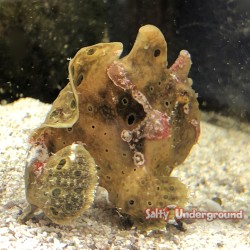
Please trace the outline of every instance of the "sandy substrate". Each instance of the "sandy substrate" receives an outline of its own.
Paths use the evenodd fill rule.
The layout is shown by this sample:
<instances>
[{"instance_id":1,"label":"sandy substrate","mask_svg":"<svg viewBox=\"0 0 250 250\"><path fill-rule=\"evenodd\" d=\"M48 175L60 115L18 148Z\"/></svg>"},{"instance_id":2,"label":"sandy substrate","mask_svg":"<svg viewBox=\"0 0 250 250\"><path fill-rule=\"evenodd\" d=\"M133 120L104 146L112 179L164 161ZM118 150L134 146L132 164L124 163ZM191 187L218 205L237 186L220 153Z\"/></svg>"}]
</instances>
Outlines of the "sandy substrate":
<instances>
[{"instance_id":1,"label":"sandy substrate","mask_svg":"<svg viewBox=\"0 0 250 250\"><path fill-rule=\"evenodd\" d=\"M249 126L244 126L244 131L235 129L234 122L223 119L226 128L206 122L201 123L201 135L199 143L195 145L186 161L174 171L173 175L178 177L189 187L190 195L190 203L202 210L216 207L211 200L214 196L222 199L222 207L224 211L237 211L241 209L245 209L245 219L236 221L226 220L215 220L211 222L204 220L196 220L193 224L186 224L187 232L180 232L172 226L166 227L168 229L145 233L139 232L135 229L125 230L119 217L106 201L105 190L99 190L96 200L92 208L69 226L60 226L53 224L46 218L41 216L22 225L17 222L17 218L21 211L26 205L23 175L28 146L27 142L30 132L42 122L51 106L33 99L27 98L6 106L0 106L0 249L134 249L218 249L250 249L250 224L249 215L250 193L249 189L250 177L250 141ZM213 122L218 123L218 119L209 119Z\"/></svg>"}]
</instances>

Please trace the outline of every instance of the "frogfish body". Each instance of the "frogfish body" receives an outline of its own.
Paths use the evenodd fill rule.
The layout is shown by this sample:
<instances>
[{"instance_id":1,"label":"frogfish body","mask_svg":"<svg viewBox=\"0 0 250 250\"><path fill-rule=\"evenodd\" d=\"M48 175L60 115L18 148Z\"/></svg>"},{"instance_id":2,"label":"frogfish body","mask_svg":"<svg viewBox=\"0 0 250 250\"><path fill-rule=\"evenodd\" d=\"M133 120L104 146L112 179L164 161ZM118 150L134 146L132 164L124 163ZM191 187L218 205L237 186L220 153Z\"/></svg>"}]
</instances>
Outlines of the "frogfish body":
<instances>
[{"instance_id":1,"label":"frogfish body","mask_svg":"<svg viewBox=\"0 0 250 250\"><path fill-rule=\"evenodd\" d=\"M104 187L108 192L111 203L123 214L129 215L136 225L145 228L158 228L166 223L162 220L145 220L145 210L149 208L163 208L173 204L182 207L187 201L187 187L176 178L170 176L173 169L185 160L192 147L196 143L199 136L199 112L196 94L192 88L192 81L188 76L191 64L190 54L183 49L174 64L168 68L167 61L167 46L164 37L157 27L150 25L141 27L132 50L127 56L120 58L122 51L122 44L118 42L108 43L101 43L80 49L69 64L69 82L56 99L43 124L33 132L30 138L31 147L25 173L26 195L29 205L21 217L22 223L30 218L36 210L43 210L46 216L58 224L66 224L91 207L97 185Z\"/></svg>"}]
</instances>

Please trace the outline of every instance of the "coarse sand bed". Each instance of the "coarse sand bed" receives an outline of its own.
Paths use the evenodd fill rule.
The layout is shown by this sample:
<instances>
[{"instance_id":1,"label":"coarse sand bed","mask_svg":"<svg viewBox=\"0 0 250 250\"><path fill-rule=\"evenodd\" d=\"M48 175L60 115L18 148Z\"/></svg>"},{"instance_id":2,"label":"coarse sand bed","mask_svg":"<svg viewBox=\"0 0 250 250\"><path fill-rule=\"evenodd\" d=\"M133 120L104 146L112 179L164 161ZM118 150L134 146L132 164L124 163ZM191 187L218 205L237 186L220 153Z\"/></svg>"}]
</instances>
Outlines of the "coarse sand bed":
<instances>
[{"instance_id":1,"label":"coarse sand bed","mask_svg":"<svg viewBox=\"0 0 250 250\"><path fill-rule=\"evenodd\" d=\"M214 197L219 197L222 201L222 211L237 211L241 209L245 210L245 219L236 221L228 220L215 220L211 222L204 220L198 220L186 225L187 231L183 233L170 225L166 229L150 232L140 232L135 229L124 229L121 220L118 215L107 201L107 192L99 187L93 207L69 226L59 226L50 222L44 215L38 214L36 219L30 220L23 225L17 222L18 215L27 204L24 189L24 169L28 151L28 138L31 131L36 128L44 121L45 117L51 106L30 98L23 98L11 104L0 107L0 249L87 249L205 249L250 249L250 229L249 216L250 192L249 188L250 178L250 127L246 124L243 129L235 126L231 119L223 118L221 123L227 126L219 126L220 122L214 118L210 119L208 114L202 114L203 118L201 125L201 134L198 144L194 146L185 162L174 170L171 176L177 176L188 186L190 195L190 205L194 206L203 211L214 203L210 200Z\"/></svg>"}]
</instances>

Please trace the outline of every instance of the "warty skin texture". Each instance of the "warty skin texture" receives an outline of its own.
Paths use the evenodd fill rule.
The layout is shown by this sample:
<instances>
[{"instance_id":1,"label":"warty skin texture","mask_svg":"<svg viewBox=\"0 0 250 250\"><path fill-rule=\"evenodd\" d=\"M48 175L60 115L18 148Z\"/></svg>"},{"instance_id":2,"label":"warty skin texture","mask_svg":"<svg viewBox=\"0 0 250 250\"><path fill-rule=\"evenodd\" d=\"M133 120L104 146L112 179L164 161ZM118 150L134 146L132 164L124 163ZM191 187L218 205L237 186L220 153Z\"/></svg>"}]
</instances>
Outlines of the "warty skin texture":
<instances>
[{"instance_id":1,"label":"warty skin texture","mask_svg":"<svg viewBox=\"0 0 250 250\"><path fill-rule=\"evenodd\" d=\"M122 44L117 42L113 43L102 43L80 49L69 64L69 83L61 92L55 101L43 125L30 136L31 151L26 170L26 196L33 209L28 216L24 214L21 221L27 220L35 208L44 210L46 200L59 199L57 209L52 205L45 214L60 225L68 222L62 217L76 217L90 207L98 180L99 185L107 189L111 203L123 214L128 214L136 226L147 229L162 227L166 222L162 220L145 221L145 209L150 208L163 208L169 205L177 205L183 207L187 201L187 189L178 179L170 176L173 169L185 160L192 147L197 141L200 133L199 124L199 111L195 93L191 86L193 81L187 77L192 63L188 51L182 50L175 63L167 68L167 46L164 37L158 28L151 25L147 25L140 28L134 47L128 55L120 59ZM33 195L39 189L43 188L47 166L54 166L51 171L56 174L56 167L62 159L69 158L67 168L73 171L74 167L74 150L70 149L72 144L77 146L81 155L87 155L85 163L79 167L88 174L79 182L86 183L90 186L80 193L83 198L89 197L89 202L82 202L77 211L68 211L65 207L65 198L72 190L63 191L55 198L51 190L58 188L56 183L48 187L47 196L40 198ZM68 181L80 185L74 176L69 176ZM92 166L95 161L97 172ZM57 160L53 164L51 157Z\"/></svg>"}]
</instances>

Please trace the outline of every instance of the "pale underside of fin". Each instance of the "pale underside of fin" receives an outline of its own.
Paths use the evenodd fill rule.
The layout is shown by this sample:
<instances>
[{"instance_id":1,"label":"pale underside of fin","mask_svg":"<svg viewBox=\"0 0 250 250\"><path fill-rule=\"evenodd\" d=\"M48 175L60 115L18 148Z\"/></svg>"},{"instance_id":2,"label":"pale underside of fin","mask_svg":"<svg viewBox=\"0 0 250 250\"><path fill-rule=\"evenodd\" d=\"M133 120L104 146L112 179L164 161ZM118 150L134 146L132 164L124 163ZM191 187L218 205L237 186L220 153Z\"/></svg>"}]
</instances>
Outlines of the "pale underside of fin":
<instances>
[{"instance_id":1,"label":"pale underside of fin","mask_svg":"<svg viewBox=\"0 0 250 250\"><path fill-rule=\"evenodd\" d=\"M70 81L62 91L61 91L59 96L55 101L52 108L48 114L45 121L42 126L43 127L48 127L63 128L72 127L78 119L79 117L78 97L74 86L71 80Z\"/></svg>"}]
</instances>

